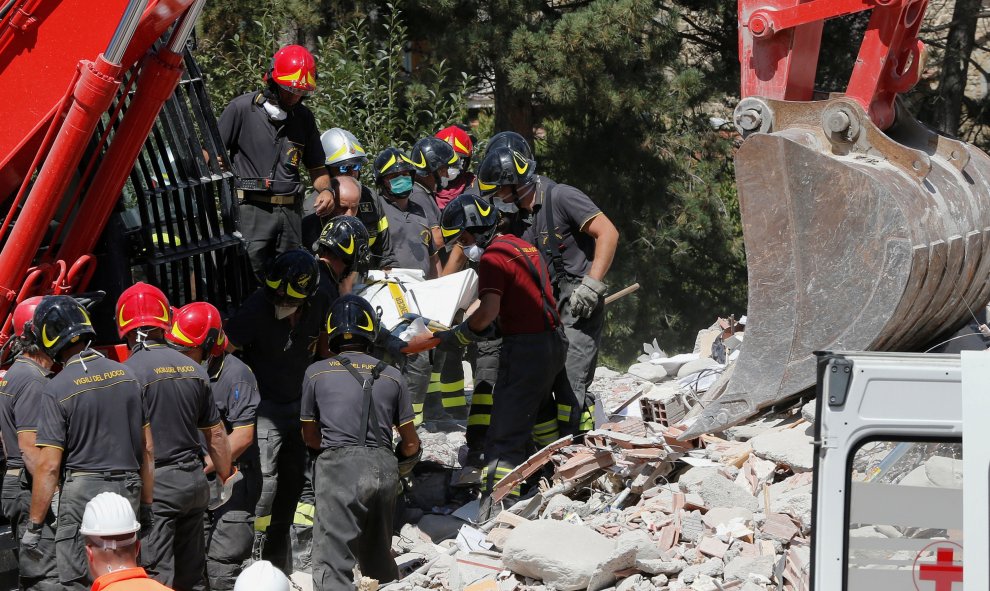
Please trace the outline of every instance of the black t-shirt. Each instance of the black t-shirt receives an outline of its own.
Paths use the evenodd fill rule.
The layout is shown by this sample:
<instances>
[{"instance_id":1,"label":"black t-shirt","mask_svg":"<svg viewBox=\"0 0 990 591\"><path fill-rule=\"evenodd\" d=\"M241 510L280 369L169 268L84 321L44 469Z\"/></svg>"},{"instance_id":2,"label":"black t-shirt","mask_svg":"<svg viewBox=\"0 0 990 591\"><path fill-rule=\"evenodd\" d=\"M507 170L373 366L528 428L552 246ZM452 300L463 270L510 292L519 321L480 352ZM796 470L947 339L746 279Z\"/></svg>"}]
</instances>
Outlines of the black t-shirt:
<instances>
[{"instance_id":1,"label":"black t-shirt","mask_svg":"<svg viewBox=\"0 0 990 591\"><path fill-rule=\"evenodd\" d=\"M422 269L428 278L431 270L430 257L435 248L433 244L431 229L439 225L439 221L421 207L417 202L407 199L407 207L405 212L386 200L384 205L397 261L396 267L403 268Z\"/></svg>"},{"instance_id":2,"label":"black t-shirt","mask_svg":"<svg viewBox=\"0 0 990 591\"><path fill-rule=\"evenodd\" d=\"M248 298L234 316L226 322L225 331L230 341L242 351L241 357L253 371L257 379L262 400L285 404L299 402L303 377L317 352L319 338L326 329L326 321L330 303L326 294L319 290L303 304L296 326L292 326L289 318L277 319L274 306L265 297L264 288L260 288Z\"/></svg>"},{"instance_id":3,"label":"black t-shirt","mask_svg":"<svg viewBox=\"0 0 990 591\"><path fill-rule=\"evenodd\" d=\"M62 371L48 382L43 393L42 418L39 423L36 442L39 447L56 447L64 450L65 469L72 471L138 471L143 457L143 427L148 424L148 414L137 377L127 366L105 358L95 351L86 350L70 359Z\"/></svg>"},{"instance_id":4,"label":"black t-shirt","mask_svg":"<svg viewBox=\"0 0 990 591\"><path fill-rule=\"evenodd\" d=\"M25 431L36 431L42 404L43 391L51 372L43 368L32 360L22 356L18 356L7 372L0 377L0 435L7 461L7 468L23 468L24 464L17 438L17 433Z\"/></svg>"},{"instance_id":5,"label":"black t-shirt","mask_svg":"<svg viewBox=\"0 0 990 591\"><path fill-rule=\"evenodd\" d=\"M134 371L142 385L149 413L154 443L156 468L182 462L201 458L201 440L199 430L209 429L219 424L221 420L211 394L209 377L200 365L192 361L185 355L163 344L150 342L136 348L125 364Z\"/></svg>"},{"instance_id":6,"label":"black t-shirt","mask_svg":"<svg viewBox=\"0 0 990 591\"><path fill-rule=\"evenodd\" d=\"M218 374L211 377L211 388L214 401L228 433L239 428L255 426L257 408L261 400L256 378L248 366L234 355L224 355ZM238 457L239 462L259 458L259 449L255 442Z\"/></svg>"},{"instance_id":7,"label":"black t-shirt","mask_svg":"<svg viewBox=\"0 0 990 591\"><path fill-rule=\"evenodd\" d=\"M414 417L410 394L405 381L398 370L387 365L373 385L372 395L375 421L369 420L372 426L360 424L364 407L363 387L339 361L332 358L314 363L306 370L301 407L301 421L320 423L322 438L321 449L358 445L361 432L365 430L366 438L365 446L376 446L375 432L371 428L377 428L381 440L391 446L393 426L399 426L412 421ZM379 360L367 354L353 352L343 354L364 377L368 377Z\"/></svg>"},{"instance_id":8,"label":"black t-shirt","mask_svg":"<svg viewBox=\"0 0 990 591\"><path fill-rule=\"evenodd\" d=\"M300 166L310 169L325 166L325 157L314 116L305 105L299 104L289 112L284 121L274 121L269 118L263 106L257 102L260 92L252 92L234 98L223 112L218 122L222 141L228 150L234 172L242 179L272 179L271 193L277 195L297 194L302 190Z\"/></svg>"},{"instance_id":9,"label":"black t-shirt","mask_svg":"<svg viewBox=\"0 0 990 591\"><path fill-rule=\"evenodd\" d=\"M571 186L558 183L539 175L536 198L534 208L533 225L523 234L522 238L538 247L548 267L553 271L552 261L547 260L548 227L547 212L543 207L548 191L553 188L551 198L555 231L562 248L562 255L565 271L571 277L580 279L586 275L594 258L595 248L594 238L581 231L590 220L601 213L600 209L586 194Z\"/></svg>"},{"instance_id":10,"label":"black t-shirt","mask_svg":"<svg viewBox=\"0 0 990 591\"><path fill-rule=\"evenodd\" d=\"M319 262L320 277L319 282L319 290L324 293L331 304L340 296L339 289L339 282L327 263L321 260Z\"/></svg>"}]
</instances>

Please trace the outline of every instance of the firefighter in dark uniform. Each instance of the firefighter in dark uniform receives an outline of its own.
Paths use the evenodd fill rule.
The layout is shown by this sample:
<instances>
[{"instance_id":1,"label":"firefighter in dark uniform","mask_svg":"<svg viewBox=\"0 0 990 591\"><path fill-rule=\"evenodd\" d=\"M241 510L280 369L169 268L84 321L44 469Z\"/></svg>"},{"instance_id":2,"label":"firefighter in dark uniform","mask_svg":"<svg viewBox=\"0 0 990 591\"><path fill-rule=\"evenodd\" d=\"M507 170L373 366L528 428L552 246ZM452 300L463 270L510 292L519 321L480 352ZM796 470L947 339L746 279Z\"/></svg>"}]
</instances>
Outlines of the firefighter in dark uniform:
<instances>
[{"instance_id":1,"label":"firefighter in dark uniform","mask_svg":"<svg viewBox=\"0 0 990 591\"><path fill-rule=\"evenodd\" d=\"M576 409L559 408L561 422L567 416L572 424L576 421L583 432L594 428L595 399L588 387L593 379L605 319L604 298L608 286L602 280L612 264L618 240L618 231L605 214L580 190L535 174L536 162L521 152L506 146L488 152L478 171L480 190L494 197L497 206L510 213L516 210L531 215L531 222L522 237L539 248L545 264L552 275L569 344L567 363L568 382L580 407Z\"/></svg>"},{"instance_id":2,"label":"firefighter in dark uniform","mask_svg":"<svg viewBox=\"0 0 990 591\"><path fill-rule=\"evenodd\" d=\"M63 588L84 591L91 583L82 536L76 534L88 501L101 492L110 491L125 497L137 511L144 536L153 524L152 506L154 486L154 446L141 386L131 369L88 348L88 343L95 335L89 316L81 305L69 296L46 296L36 309L33 321L34 337L47 355L63 366L62 371L48 382L43 393L43 407L36 440L39 451L35 464L29 520L21 541L21 551L29 559L41 559L38 543L63 469L56 523L56 559L60 582Z\"/></svg>"},{"instance_id":3,"label":"firefighter in dark uniform","mask_svg":"<svg viewBox=\"0 0 990 591\"><path fill-rule=\"evenodd\" d=\"M316 210L332 208L333 196L330 190L330 178L324 166L325 157L313 113L300 101L316 89L316 67L312 55L302 46L288 45L276 52L265 76L266 89L238 96L224 110L218 122L222 140L230 155L240 201L239 228L244 237L252 268L256 276L261 278L271 260L279 254L302 246L302 211L304 187L301 178L301 167L307 168L316 194Z\"/></svg>"},{"instance_id":4,"label":"firefighter in dark uniform","mask_svg":"<svg viewBox=\"0 0 990 591\"><path fill-rule=\"evenodd\" d=\"M243 479L234 485L231 498L218 508L209 511L210 527L206 544L206 570L210 589L214 591L231 591L243 565L250 558L254 534L254 513L261 490L260 462L255 436L256 411L260 398L256 379L248 366L239 359L225 351L226 343L219 312L213 305L205 302L193 302L176 311L172 329L165 335L169 344L206 369L210 378L212 395L228 436L232 461ZM206 466L210 479L216 479L214 467L211 462Z\"/></svg>"},{"instance_id":5,"label":"firefighter in dark uniform","mask_svg":"<svg viewBox=\"0 0 990 591\"><path fill-rule=\"evenodd\" d=\"M330 303L326 294L319 290L319 270L317 260L305 250L294 250L277 257L262 287L250 296L224 327L230 345L241 350L241 356L257 377L261 399L257 413L257 433L263 482L261 495L256 509L254 554L270 561L283 571L291 572L289 531L303 486L307 452L301 436L299 417L299 406L303 377L314 356L327 357L325 322Z\"/></svg>"},{"instance_id":6,"label":"firefighter in dark uniform","mask_svg":"<svg viewBox=\"0 0 990 591\"><path fill-rule=\"evenodd\" d=\"M492 204L474 195L461 195L445 207L442 223L443 232L452 240L460 242L465 249L482 249L478 273L480 305L463 323L448 331L435 333L441 340L440 348L457 350L491 336L495 331L495 322L502 337L501 363L494 390L499 394L494 400L485 451L486 465L482 473L483 496L482 519L491 512L490 495L498 481L527 458L529 442L539 414L549 408L551 419L554 411L548 404L557 376L562 374L567 347L567 342L556 308L549 277L542 265L536 248L515 236L499 234L499 215ZM513 490L512 495L518 499L519 490Z\"/></svg>"},{"instance_id":7,"label":"firefighter in dark uniform","mask_svg":"<svg viewBox=\"0 0 990 591\"><path fill-rule=\"evenodd\" d=\"M15 541L24 533L30 507L32 474L36 467L37 450L35 443L44 387L51 375L52 359L42 351L32 335L33 314L42 297L32 297L18 304L12 315L13 334L9 345L15 359L5 374L0 374L0 435L6 460L6 470L3 478L2 499L3 514L8 519ZM19 557L19 585L21 589L36 590L60 590L55 559L55 517L50 510L45 517L38 547L40 555L30 558L22 553Z\"/></svg>"},{"instance_id":8,"label":"firefighter in dark uniform","mask_svg":"<svg viewBox=\"0 0 990 591\"><path fill-rule=\"evenodd\" d=\"M211 493L203 469L201 431L205 439L209 456L219 478L225 483L232 474L229 443L212 396L209 377L203 368L166 344L164 335L171 330L171 309L165 295L156 287L139 282L124 291L117 301L116 316L118 331L130 347L131 355L125 364L132 369L142 385L155 442L154 526L141 547L142 562L151 577L167 586L185 590L206 589L205 574L204 520Z\"/></svg>"},{"instance_id":9,"label":"firefighter in dark uniform","mask_svg":"<svg viewBox=\"0 0 990 591\"><path fill-rule=\"evenodd\" d=\"M330 218L342 215L357 217L368 230L370 254L368 261L359 266L358 271L364 272L370 269L387 269L395 266L394 252L388 220L384 214L382 199L372 188L360 182L361 172L367 164L368 160L365 150L351 132L340 128L332 128L322 134L320 138L326 157L325 165L331 178L331 186L336 195L336 207L309 215L303 221L304 244L312 244ZM347 177L357 182L357 194L348 206L342 207L340 191L341 179Z\"/></svg>"},{"instance_id":10,"label":"firefighter in dark uniform","mask_svg":"<svg viewBox=\"0 0 990 591\"><path fill-rule=\"evenodd\" d=\"M349 216L339 216L331 219L325 226L313 247L319 261L321 274L319 289L327 295L327 301L332 302L342 295L350 292L356 277L355 269L366 265L369 256L368 231L358 218ZM298 502L291 530L293 565L294 571L311 572L311 562L315 505L315 494L313 484L313 473L316 455L311 452L308 457L303 490Z\"/></svg>"},{"instance_id":11,"label":"firefighter in dark uniform","mask_svg":"<svg viewBox=\"0 0 990 591\"><path fill-rule=\"evenodd\" d=\"M327 324L331 349L338 354L332 358L315 363L307 369L303 389L302 414L304 439L310 448L321 450L316 465L316 527L313 554L313 581L315 589L353 589L353 567L358 563L362 574L384 583L397 579L398 570L391 553L394 509L399 485L400 469L408 473L419 456L420 444L414 425L409 393L399 372L368 353L376 340L379 321L373 308L362 298L347 294L333 304ZM392 447L393 426L398 429L400 441L394 453Z\"/></svg>"}]
</instances>

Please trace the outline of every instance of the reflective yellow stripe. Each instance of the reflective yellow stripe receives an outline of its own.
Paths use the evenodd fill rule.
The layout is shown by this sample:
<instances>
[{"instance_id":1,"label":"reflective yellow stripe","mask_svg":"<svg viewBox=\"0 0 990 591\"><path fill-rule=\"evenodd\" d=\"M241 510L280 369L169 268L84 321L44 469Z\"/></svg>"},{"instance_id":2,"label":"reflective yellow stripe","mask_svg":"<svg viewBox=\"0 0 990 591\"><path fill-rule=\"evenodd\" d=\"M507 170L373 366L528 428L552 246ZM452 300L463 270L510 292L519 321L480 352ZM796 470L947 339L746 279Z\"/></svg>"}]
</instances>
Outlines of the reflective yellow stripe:
<instances>
[{"instance_id":1,"label":"reflective yellow stripe","mask_svg":"<svg viewBox=\"0 0 990 591\"><path fill-rule=\"evenodd\" d=\"M453 397L446 397L442 399L442 407L447 408L463 407L467 404L465 396L461 396Z\"/></svg>"},{"instance_id":2,"label":"reflective yellow stripe","mask_svg":"<svg viewBox=\"0 0 990 591\"><path fill-rule=\"evenodd\" d=\"M472 404L482 405L486 405L491 406L493 403L493 394L483 394L475 393L472 398Z\"/></svg>"},{"instance_id":3,"label":"reflective yellow stripe","mask_svg":"<svg viewBox=\"0 0 990 591\"><path fill-rule=\"evenodd\" d=\"M557 430L557 424L556 420L552 420L542 423L538 424L533 427L533 432L537 434L541 434Z\"/></svg>"},{"instance_id":4,"label":"reflective yellow stripe","mask_svg":"<svg viewBox=\"0 0 990 591\"><path fill-rule=\"evenodd\" d=\"M307 503L300 502L297 505L293 523L296 525L310 526L314 525L315 506Z\"/></svg>"},{"instance_id":5,"label":"reflective yellow stripe","mask_svg":"<svg viewBox=\"0 0 990 591\"><path fill-rule=\"evenodd\" d=\"M386 216L382 216L379 220L378 225L378 232L382 232L387 229L388 229L389 225L388 220Z\"/></svg>"},{"instance_id":6,"label":"reflective yellow stripe","mask_svg":"<svg viewBox=\"0 0 990 591\"><path fill-rule=\"evenodd\" d=\"M490 425L491 416L487 414L480 414L476 415L472 415L468 417L467 426L477 426L482 425L486 426Z\"/></svg>"},{"instance_id":7,"label":"reflective yellow stripe","mask_svg":"<svg viewBox=\"0 0 990 591\"><path fill-rule=\"evenodd\" d=\"M423 414L421 413L414 416L413 425L417 427L421 425L423 421Z\"/></svg>"},{"instance_id":8,"label":"reflective yellow stripe","mask_svg":"<svg viewBox=\"0 0 990 591\"><path fill-rule=\"evenodd\" d=\"M258 516L255 520L255 531L265 532L270 525L272 518L271 514L264 516Z\"/></svg>"},{"instance_id":9,"label":"reflective yellow stripe","mask_svg":"<svg viewBox=\"0 0 990 591\"><path fill-rule=\"evenodd\" d=\"M446 383L440 382L440 391L446 393L454 392L459 391L464 389L464 380L463 379L454 382Z\"/></svg>"},{"instance_id":10,"label":"reflective yellow stripe","mask_svg":"<svg viewBox=\"0 0 990 591\"><path fill-rule=\"evenodd\" d=\"M583 412L582 412L580 424L579 428L586 431L594 428L594 417L593 419L594 406L593 406Z\"/></svg>"},{"instance_id":11,"label":"reflective yellow stripe","mask_svg":"<svg viewBox=\"0 0 990 591\"><path fill-rule=\"evenodd\" d=\"M421 414L423 411L424 407L424 403L413 403L412 406L414 413Z\"/></svg>"},{"instance_id":12,"label":"reflective yellow stripe","mask_svg":"<svg viewBox=\"0 0 990 591\"><path fill-rule=\"evenodd\" d=\"M441 373L437 372L433 372L432 374L431 372L430 378L431 382L439 382L441 379Z\"/></svg>"},{"instance_id":13,"label":"reflective yellow stripe","mask_svg":"<svg viewBox=\"0 0 990 591\"><path fill-rule=\"evenodd\" d=\"M432 382L428 385L427 392L428 393L436 393L440 392L441 387L439 382Z\"/></svg>"},{"instance_id":14,"label":"reflective yellow stripe","mask_svg":"<svg viewBox=\"0 0 990 591\"><path fill-rule=\"evenodd\" d=\"M389 282L388 285L390 293L396 305L397 310L400 315L406 314L410 311L403 294L398 284Z\"/></svg>"},{"instance_id":15,"label":"reflective yellow stripe","mask_svg":"<svg viewBox=\"0 0 990 591\"><path fill-rule=\"evenodd\" d=\"M373 246L375 242L377 239L377 235L370 235L368 243L369 247Z\"/></svg>"}]
</instances>

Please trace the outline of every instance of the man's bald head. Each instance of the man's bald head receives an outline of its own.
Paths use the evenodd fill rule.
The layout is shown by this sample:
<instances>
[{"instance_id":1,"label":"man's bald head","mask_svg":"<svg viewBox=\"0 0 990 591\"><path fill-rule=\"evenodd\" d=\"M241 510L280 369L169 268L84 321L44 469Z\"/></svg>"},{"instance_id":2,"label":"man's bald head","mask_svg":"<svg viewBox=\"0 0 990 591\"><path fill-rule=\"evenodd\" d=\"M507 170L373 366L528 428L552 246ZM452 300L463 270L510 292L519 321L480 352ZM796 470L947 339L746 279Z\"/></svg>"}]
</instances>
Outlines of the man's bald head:
<instances>
[{"instance_id":1,"label":"man's bald head","mask_svg":"<svg viewBox=\"0 0 990 591\"><path fill-rule=\"evenodd\" d=\"M331 179L331 183L335 198L335 207L332 215L335 217L340 215L357 216L359 204L361 196L361 186L357 180L349 176L339 176Z\"/></svg>"}]
</instances>

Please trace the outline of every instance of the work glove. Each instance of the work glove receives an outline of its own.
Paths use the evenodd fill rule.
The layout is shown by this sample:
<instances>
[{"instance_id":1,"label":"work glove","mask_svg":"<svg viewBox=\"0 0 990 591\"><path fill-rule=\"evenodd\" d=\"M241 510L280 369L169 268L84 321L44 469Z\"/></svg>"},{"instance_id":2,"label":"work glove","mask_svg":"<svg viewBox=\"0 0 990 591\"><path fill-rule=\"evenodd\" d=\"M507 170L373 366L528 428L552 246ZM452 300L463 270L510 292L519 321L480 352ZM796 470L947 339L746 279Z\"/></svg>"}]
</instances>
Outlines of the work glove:
<instances>
[{"instance_id":1,"label":"work glove","mask_svg":"<svg viewBox=\"0 0 990 591\"><path fill-rule=\"evenodd\" d=\"M434 337L438 338L440 341L436 348L442 351L455 352L476 342L485 339L494 332L494 327L491 325L480 333L475 333L469 326L466 320L452 329L434 333Z\"/></svg>"},{"instance_id":2,"label":"work glove","mask_svg":"<svg viewBox=\"0 0 990 591\"><path fill-rule=\"evenodd\" d=\"M398 469L400 478L406 478L411 474L415 466L421 458L423 451L421 446L414 455L407 457L401 456L398 448L395 452L398 460Z\"/></svg>"},{"instance_id":3,"label":"work glove","mask_svg":"<svg viewBox=\"0 0 990 591\"><path fill-rule=\"evenodd\" d=\"M24 532L20 541L20 546L21 552L34 555L41 555L40 545L41 537L43 528L43 524L38 524L28 521L28 525Z\"/></svg>"},{"instance_id":4,"label":"work glove","mask_svg":"<svg viewBox=\"0 0 990 591\"><path fill-rule=\"evenodd\" d=\"M597 306L601 298L603 298L607 290L607 285L589 276L585 276L582 280L581 284L577 286L570 296L570 302L571 310L574 316L580 318L589 318Z\"/></svg>"},{"instance_id":5,"label":"work glove","mask_svg":"<svg viewBox=\"0 0 990 591\"><path fill-rule=\"evenodd\" d=\"M208 505L208 509L212 511L217 509L227 502L232 496L234 486L243 479L243 474L235 467L233 473L222 484L219 477L215 478L210 484L211 494Z\"/></svg>"},{"instance_id":6,"label":"work glove","mask_svg":"<svg viewBox=\"0 0 990 591\"><path fill-rule=\"evenodd\" d=\"M152 506L151 504L141 504L139 510L139 522L140 524L139 537L144 538L149 534L154 524L154 516Z\"/></svg>"}]
</instances>

